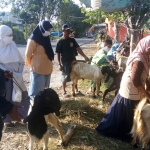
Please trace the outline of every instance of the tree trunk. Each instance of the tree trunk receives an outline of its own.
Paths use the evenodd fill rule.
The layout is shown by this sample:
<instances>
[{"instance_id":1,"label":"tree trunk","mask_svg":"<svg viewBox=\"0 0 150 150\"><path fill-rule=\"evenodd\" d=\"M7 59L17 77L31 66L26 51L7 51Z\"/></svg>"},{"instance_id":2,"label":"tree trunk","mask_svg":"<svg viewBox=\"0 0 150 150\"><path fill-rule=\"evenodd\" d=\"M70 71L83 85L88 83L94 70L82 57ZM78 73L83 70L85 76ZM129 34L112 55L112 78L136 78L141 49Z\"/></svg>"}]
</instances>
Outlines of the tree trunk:
<instances>
[{"instance_id":1,"label":"tree trunk","mask_svg":"<svg viewBox=\"0 0 150 150\"><path fill-rule=\"evenodd\" d=\"M118 43L119 41L119 29L120 29L118 25L118 22L116 21L114 21L114 35L115 33L114 39L114 43Z\"/></svg>"},{"instance_id":2,"label":"tree trunk","mask_svg":"<svg viewBox=\"0 0 150 150\"><path fill-rule=\"evenodd\" d=\"M139 32L140 30L137 29L137 30L132 29L128 32L130 32L130 55L135 48L137 44L138 40Z\"/></svg>"}]
</instances>

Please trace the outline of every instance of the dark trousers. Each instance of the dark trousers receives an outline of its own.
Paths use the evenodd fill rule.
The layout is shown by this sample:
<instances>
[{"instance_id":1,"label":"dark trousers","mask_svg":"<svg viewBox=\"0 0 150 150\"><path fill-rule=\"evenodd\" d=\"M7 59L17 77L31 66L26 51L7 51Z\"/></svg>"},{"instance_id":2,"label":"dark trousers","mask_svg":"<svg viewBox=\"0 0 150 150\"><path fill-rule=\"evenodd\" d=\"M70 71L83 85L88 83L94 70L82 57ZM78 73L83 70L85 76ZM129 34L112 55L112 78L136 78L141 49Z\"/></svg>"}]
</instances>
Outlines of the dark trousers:
<instances>
[{"instance_id":1,"label":"dark trousers","mask_svg":"<svg viewBox=\"0 0 150 150\"><path fill-rule=\"evenodd\" d=\"M3 119L1 115L0 116L0 140L1 142L2 135L3 125L4 127Z\"/></svg>"}]
</instances>

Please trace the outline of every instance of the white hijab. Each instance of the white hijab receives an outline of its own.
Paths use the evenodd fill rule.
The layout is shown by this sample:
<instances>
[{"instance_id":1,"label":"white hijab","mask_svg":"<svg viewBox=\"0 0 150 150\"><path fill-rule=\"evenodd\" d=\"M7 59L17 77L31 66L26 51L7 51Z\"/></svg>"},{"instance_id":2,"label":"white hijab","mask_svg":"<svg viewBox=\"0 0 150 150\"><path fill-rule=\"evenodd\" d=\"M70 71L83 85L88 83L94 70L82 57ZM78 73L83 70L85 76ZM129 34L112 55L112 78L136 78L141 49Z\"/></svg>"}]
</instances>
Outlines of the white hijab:
<instances>
[{"instance_id":1,"label":"white hijab","mask_svg":"<svg viewBox=\"0 0 150 150\"><path fill-rule=\"evenodd\" d=\"M5 25L0 25L0 63L5 63L18 62L22 63L20 62L24 62L24 61L18 50L16 45L12 40L13 38L12 33L12 29L9 27Z\"/></svg>"},{"instance_id":2,"label":"white hijab","mask_svg":"<svg viewBox=\"0 0 150 150\"><path fill-rule=\"evenodd\" d=\"M23 79L22 73L24 65L24 61L21 55L18 50L16 45L15 42L12 41L13 38L12 33L12 29L9 27L5 25L1 25L0 28L0 68L4 70L9 70L13 71L13 77L15 78L22 89L24 92L26 89ZM21 102L22 98L22 93L19 88L15 83L13 83L12 100L12 101L17 102Z\"/></svg>"}]
</instances>

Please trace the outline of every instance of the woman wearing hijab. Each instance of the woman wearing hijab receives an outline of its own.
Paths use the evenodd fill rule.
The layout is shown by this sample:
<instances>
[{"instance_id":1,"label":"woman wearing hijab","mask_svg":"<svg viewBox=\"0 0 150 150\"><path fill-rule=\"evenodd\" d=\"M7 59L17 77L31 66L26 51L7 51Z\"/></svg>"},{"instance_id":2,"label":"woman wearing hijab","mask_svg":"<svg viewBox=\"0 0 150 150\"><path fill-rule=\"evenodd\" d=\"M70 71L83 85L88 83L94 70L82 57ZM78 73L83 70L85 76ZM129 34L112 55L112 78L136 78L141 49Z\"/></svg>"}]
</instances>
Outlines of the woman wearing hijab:
<instances>
[{"instance_id":1,"label":"woman wearing hijab","mask_svg":"<svg viewBox=\"0 0 150 150\"><path fill-rule=\"evenodd\" d=\"M6 82L6 99L14 104L17 104L24 105L24 107L21 111L20 109L22 115L25 117L27 116L28 109L29 105L29 101L28 101L24 98L28 96L24 94L27 94L25 85L23 80L23 76L22 74L24 66L24 61L21 55L18 50L16 45L14 41L13 42L12 30L11 28L5 25L1 25L0 28L0 68L3 70L8 70L12 71L14 79L12 80L8 80L8 82ZM11 123L12 120L9 115L7 115L4 121L5 122L5 126L9 127L13 127L14 125L15 124ZM19 86L19 87L13 82L16 82L16 80ZM26 92L24 92L20 91L22 90Z\"/></svg>"},{"instance_id":2,"label":"woman wearing hijab","mask_svg":"<svg viewBox=\"0 0 150 150\"><path fill-rule=\"evenodd\" d=\"M146 83L146 80L149 74L149 66L150 46L150 36L147 36L140 41L133 52L131 54L128 59L125 72L124 72L121 83L119 92L118 93L111 105L106 114L96 129L99 133L115 138L126 141L131 141L131 135L129 134L131 130L133 123L134 109L141 99L143 95L150 99L150 95L147 90L147 89L144 88Z\"/></svg>"},{"instance_id":3,"label":"woman wearing hijab","mask_svg":"<svg viewBox=\"0 0 150 150\"><path fill-rule=\"evenodd\" d=\"M41 21L36 27L30 37L28 41L26 50L25 57L26 57L25 64L31 68L30 75L30 80L29 91L28 93L30 97L31 103L33 99L33 98L38 92L43 90L45 88L49 87L50 82L50 78L53 68L52 62L54 58L54 53L51 45L49 36L50 34L50 30L53 28L49 21Z\"/></svg>"}]
</instances>

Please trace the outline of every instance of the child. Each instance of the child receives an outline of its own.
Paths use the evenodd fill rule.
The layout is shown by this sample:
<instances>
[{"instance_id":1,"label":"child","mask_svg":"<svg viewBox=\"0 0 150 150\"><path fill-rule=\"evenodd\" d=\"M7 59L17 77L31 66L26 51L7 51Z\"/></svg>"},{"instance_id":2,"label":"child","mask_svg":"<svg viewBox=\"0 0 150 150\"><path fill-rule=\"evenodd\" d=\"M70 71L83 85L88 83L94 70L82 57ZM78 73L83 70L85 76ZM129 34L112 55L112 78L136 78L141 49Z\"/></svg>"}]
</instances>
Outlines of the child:
<instances>
[{"instance_id":1,"label":"child","mask_svg":"<svg viewBox=\"0 0 150 150\"><path fill-rule=\"evenodd\" d=\"M63 36L62 37L58 42L56 46L56 51L57 55L58 63L60 67L60 71L62 71L62 76L61 80L63 89L63 95L64 95L68 94L66 92L66 82L69 82L70 80L71 64L73 60L76 60L76 51L81 55L84 57L85 61L89 61L89 59L83 52L74 38L70 38L69 35L70 37L70 27L66 24L65 23L62 27Z\"/></svg>"}]
</instances>

